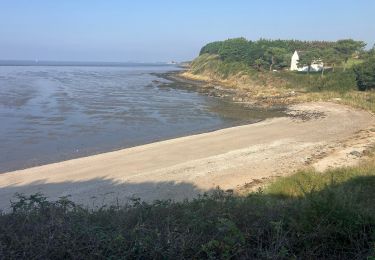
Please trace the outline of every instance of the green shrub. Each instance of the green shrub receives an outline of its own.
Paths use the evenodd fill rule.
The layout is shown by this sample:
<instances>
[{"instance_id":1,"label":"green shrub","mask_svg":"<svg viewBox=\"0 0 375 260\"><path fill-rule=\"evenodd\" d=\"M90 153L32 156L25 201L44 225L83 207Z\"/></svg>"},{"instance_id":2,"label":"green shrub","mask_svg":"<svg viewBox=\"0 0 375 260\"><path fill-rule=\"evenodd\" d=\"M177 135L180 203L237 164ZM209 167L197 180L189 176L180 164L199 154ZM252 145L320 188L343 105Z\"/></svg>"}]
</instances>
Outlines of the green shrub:
<instances>
[{"instance_id":1,"label":"green shrub","mask_svg":"<svg viewBox=\"0 0 375 260\"><path fill-rule=\"evenodd\" d=\"M375 88L375 58L371 58L373 59L370 59L365 62L355 66L354 69L354 73L355 71L357 85L359 90L363 91Z\"/></svg>"},{"instance_id":2,"label":"green shrub","mask_svg":"<svg viewBox=\"0 0 375 260\"><path fill-rule=\"evenodd\" d=\"M124 207L115 206L92 210L87 209L70 202L67 196L55 202L50 202L40 194L30 196L18 195L18 199L12 204L13 212L0 215L0 259L85 259L89 258L110 259L182 259L190 258L229 259L365 259L375 254L375 164L371 163L361 167L334 170L325 173L301 172L290 177L279 179L264 190L245 197L237 197L232 194L217 190L193 200L180 202L159 201L149 204L136 199Z\"/></svg>"},{"instance_id":3,"label":"green shrub","mask_svg":"<svg viewBox=\"0 0 375 260\"><path fill-rule=\"evenodd\" d=\"M273 76L280 78L286 82L286 86L290 88L303 90L307 92L321 92L332 91L336 92L343 93L351 91L356 90L355 74L352 70L348 70L344 72L342 71L330 72L326 72L323 77L320 72L307 74L303 72L291 72L287 71L281 72Z\"/></svg>"}]
</instances>

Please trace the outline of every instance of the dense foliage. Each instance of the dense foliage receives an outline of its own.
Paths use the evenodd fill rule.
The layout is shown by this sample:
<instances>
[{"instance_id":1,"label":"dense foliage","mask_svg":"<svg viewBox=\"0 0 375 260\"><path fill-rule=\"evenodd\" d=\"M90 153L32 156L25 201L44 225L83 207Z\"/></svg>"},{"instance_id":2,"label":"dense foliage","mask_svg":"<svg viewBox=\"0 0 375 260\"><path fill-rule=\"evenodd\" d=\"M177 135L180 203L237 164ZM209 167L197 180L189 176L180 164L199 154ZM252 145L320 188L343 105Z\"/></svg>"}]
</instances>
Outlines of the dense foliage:
<instances>
[{"instance_id":1,"label":"dense foliage","mask_svg":"<svg viewBox=\"0 0 375 260\"><path fill-rule=\"evenodd\" d=\"M354 67L354 70L358 87L360 90L364 90L375 89L375 54L374 57L371 57L364 62Z\"/></svg>"},{"instance_id":2,"label":"dense foliage","mask_svg":"<svg viewBox=\"0 0 375 260\"><path fill-rule=\"evenodd\" d=\"M19 200L13 203L13 212L0 215L0 259L192 259L364 259L375 255L375 167L373 163L365 166L349 169L342 169L324 173L305 172L277 181L264 191L260 191L245 197L237 197L232 194L218 190L211 195L206 195L192 201L177 202L159 201L149 204L134 200L131 205L124 207L118 206L91 211L76 205L66 198L50 203L42 195L25 196L19 195Z\"/></svg>"},{"instance_id":3,"label":"dense foliage","mask_svg":"<svg viewBox=\"0 0 375 260\"><path fill-rule=\"evenodd\" d=\"M299 89L303 88L308 91L337 91L343 93L354 89L365 90L375 89L375 45L371 50L364 51L365 43L361 41L357 41L350 39L339 40L334 42L322 41L275 40L261 39L257 41L249 41L244 38L236 38L223 41L212 42L204 46L201 50L197 62L193 62L192 69L193 73L198 74L206 70L211 71L212 75L216 74L225 79L232 76L239 75L252 75L253 79L260 78L252 72L269 70L270 71L277 70L282 73L265 76L262 78L277 78L287 80L287 86ZM296 73L288 73L287 69L290 65L291 57L296 49L299 54L298 66L301 67L307 66L308 74L314 62L321 61L324 65L320 75L311 75L307 77L302 74ZM209 62L200 63L209 59ZM341 70L336 70L338 66ZM327 74L327 68L330 73Z\"/></svg>"},{"instance_id":4,"label":"dense foliage","mask_svg":"<svg viewBox=\"0 0 375 260\"><path fill-rule=\"evenodd\" d=\"M218 55L223 61L234 62L241 62L253 66L257 69L266 68L270 70L277 69L281 69L289 66L291 57L296 49L305 53L301 58L300 66L310 65L315 60L321 60L325 63L333 66L341 62L346 64L352 56L361 54L365 45L362 41L355 41L351 39L340 40L335 42L321 41L278 40L271 40L261 39L257 41L249 41L244 38L236 38L223 41L212 42L201 48L200 55L207 54L213 54Z\"/></svg>"},{"instance_id":5,"label":"dense foliage","mask_svg":"<svg viewBox=\"0 0 375 260\"><path fill-rule=\"evenodd\" d=\"M323 77L321 73L311 73L309 76L302 72L280 71L276 73L258 72L251 67L241 62L226 62L222 60L216 55L203 54L197 58L191 63L190 72L196 75L207 75L212 79L220 81L224 79L227 83L233 81L233 85L238 83L234 80L241 78L244 75L248 77L248 81L249 86L255 85L262 86L272 85L281 88L285 87L291 89L307 92L332 92L345 93L357 90L354 70L350 69L346 70L327 71Z\"/></svg>"}]
</instances>

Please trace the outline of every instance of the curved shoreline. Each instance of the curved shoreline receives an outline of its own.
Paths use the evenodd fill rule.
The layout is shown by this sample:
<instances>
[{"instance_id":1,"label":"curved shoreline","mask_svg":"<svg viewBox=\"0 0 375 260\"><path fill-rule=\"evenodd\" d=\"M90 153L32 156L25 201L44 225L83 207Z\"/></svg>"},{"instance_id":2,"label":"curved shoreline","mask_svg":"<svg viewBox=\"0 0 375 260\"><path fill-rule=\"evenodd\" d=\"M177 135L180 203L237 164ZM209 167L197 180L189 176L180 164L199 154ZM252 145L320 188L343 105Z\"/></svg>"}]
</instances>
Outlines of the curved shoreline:
<instances>
[{"instance_id":1,"label":"curved shoreline","mask_svg":"<svg viewBox=\"0 0 375 260\"><path fill-rule=\"evenodd\" d=\"M207 133L173 139L102 154L6 173L0 175L0 209L9 208L9 202L16 192L27 194L41 192L51 199L69 195L73 201L85 205L96 203L112 204L119 200L125 204L133 195L147 201L158 199L174 199L179 200L193 197L200 193L211 190L218 186L224 189L239 190L246 184L250 184L257 180L264 180L289 174L298 169L321 162L322 153L330 154L343 150L346 142L365 129L372 128L364 132L375 142L375 131L371 130L375 123L375 119L369 112L357 110L338 104L318 102L295 105L290 107L292 117L285 117L270 119L255 124L233 127ZM330 166L328 161L321 168ZM299 115L313 115L306 118ZM360 137L358 141L366 139Z\"/></svg>"},{"instance_id":2,"label":"curved shoreline","mask_svg":"<svg viewBox=\"0 0 375 260\"><path fill-rule=\"evenodd\" d=\"M149 70L145 82L128 93L124 88L118 98L111 94L101 93L103 100L97 104L96 97L90 96L89 101L80 107L78 97L76 101L69 100L68 95L73 93L69 84L64 90L50 90L54 93L52 98L43 97L39 98L39 94L30 101L31 108L25 105L10 110L9 114L2 116L5 126L2 137L3 144L0 150L0 173L24 169L87 156L118 150L183 136L213 131L224 128L257 122L266 118L282 116L282 111L255 110L249 109L244 110L242 105L218 98L207 97L199 94L191 89L182 88L174 88L185 84L174 81L172 83L159 77L149 76ZM36 112L30 109L43 109L44 103L51 103L47 113ZM125 85L129 77L125 75ZM59 95L65 96L59 101ZM172 85L165 86L167 82Z\"/></svg>"}]
</instances>

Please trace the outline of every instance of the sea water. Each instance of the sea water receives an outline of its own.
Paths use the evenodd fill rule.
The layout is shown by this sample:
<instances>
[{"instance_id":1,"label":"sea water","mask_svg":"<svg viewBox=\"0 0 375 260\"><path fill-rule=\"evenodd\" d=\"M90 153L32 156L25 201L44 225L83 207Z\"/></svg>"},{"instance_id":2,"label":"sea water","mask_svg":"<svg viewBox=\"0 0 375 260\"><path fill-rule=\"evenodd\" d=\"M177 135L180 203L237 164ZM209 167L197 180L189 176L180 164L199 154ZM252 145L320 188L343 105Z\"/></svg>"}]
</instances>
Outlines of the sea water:
<instances>
[{"instance_id":1,"label":"sea water","mask_svg":"<svg viewBox=\"0 0 375 260\"><path fill-rule=\"evenodd\" d=\"M239 105L182 88L168 87L168 81L153 74L160 73L179 69L174 66L150 64L103 64L99 66L91 64L44 64L44 66L15 66L11 66L0 66L0 172L4 172L125 148L171 138L209 131L235 125L258 121L267 117L276 116L273 112L247 109Z\"/></svg>"}]
</instances>

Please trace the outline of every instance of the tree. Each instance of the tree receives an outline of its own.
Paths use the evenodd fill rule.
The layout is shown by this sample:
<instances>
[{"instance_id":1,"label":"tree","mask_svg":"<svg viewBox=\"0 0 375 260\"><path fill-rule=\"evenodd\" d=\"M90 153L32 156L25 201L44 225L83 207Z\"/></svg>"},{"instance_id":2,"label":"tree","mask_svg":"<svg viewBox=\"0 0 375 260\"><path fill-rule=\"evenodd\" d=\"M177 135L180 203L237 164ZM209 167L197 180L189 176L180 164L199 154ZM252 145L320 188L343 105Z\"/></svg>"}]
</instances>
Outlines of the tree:
<instances>
[{"instance_id":1,"label":"tree","mask_svg":"<svg viewBox=\"0 0 375 260\"><path fill-rule=\"evenodd\" d=\"M371 89L375 89L375 57L372 57L372 58L354 67L354 73L355 71L357 85L359 90L363 91Z\"/></svg>"},{"instance_id":2,"label":"tree","mask_svg":"<svg viewBox=\"0 0 375 260\"><path fill-rule=\"evenodd\" d=\"M260 71L261 71L262 67L265 63L265 61L261 58L259 58L255 60L254 64L257 70Z\"/></svg>"},{"instance_id":3,"label":"tree","mask_svg":"<svg viewBox=\"0 0 375 260\"><path fill-rule=\"evenodd\" d=\"M375 43L372 48L368 51L369 55L369 57L374 57L375 59Z\"/></svg>"},{"instance_id":4,"label":"tree","mask_svg":"<svg viewBox=\"0 0 375 260\"><path fill-rule=\"evenodd\" d=\"M316 50L312 50L304 53L299 57L298 66L298 67L302 67L307 66L308 68L308 74L310 73L312 64L316 61L320 59L320 56L318 51Z\"/></svg>"},{"instance_id":5,"label":"tree","mask_svg":"<svg viewBox=\"0 0 375 260\"><path fill-rule=\"evenodd\" d=\"M221 47L219 51L219 54L222 59L228 61L241 61L248 62L249 58L249 48L251 44L252 43L248 41L244 38L237 38L233 39L230 39L223 42Z\"/></svg>"},{"instance_id":6,"label":"tree","mask_svg":"<svg viewBox=\"0 0 375 260\"><path fill-rule=\"evenodd\" d=\"M266 54L268 57L270 61L269 71L272 71L274 66L276 63L280 63L284 61L285 53L286 55L286 50L282 48L278 47L271 47L267 49Z\"/></svg>"},{"instance_id":7,"label":"tree","mask_svg":"<svg viewBox=\"0 0 375 260\"><path fill-rule=\"evenodd\" d=\"M332 66L332 70L334 73L335 69L335 65L343 61L337 51L333 48L329 48L322 51L321 52L321 57L325 65L327 64ZM323 65L323 69L324 71L324 67Z\"/></svg>"},{"instance_id":8,"label":"tree","mask_svg":"<svg viewBox=\"0 0 375 260\"><path fill-rule=\"evenodd\" d=\"M375 43L372 48L367 51L363 53L361 58L368 59L375 58Z\"/></svg>"},{"instance_id":9,"label":"tree","mask_svg":"<svg viewBox=\"0 0 375 260\"><path fill-rule=\"evenodd\" d=\"M357 41L350 39L343 39L345 40L340 40L336 42L336 44L334 48L341 57L343 58L344 62L344 72L346 69L348 60L351 58L354 53L362 51L363 49L366 45L363 41Z\"/></svg>"},{"instance_id":10,"label":"tree","mask_svg":"<svg viewBox=\"0 0 375 260\"><path fill-rule=\"evenodd\" d=\"M200 55L207 54L219 54L219 51L223 44L223 42L221 41L218 41L214 42L207 44L201 49L200 54Z\"/></svg>"}]
</instances>

